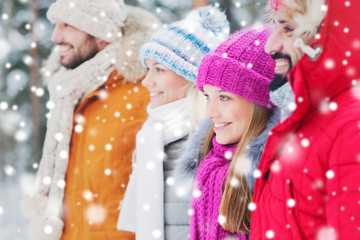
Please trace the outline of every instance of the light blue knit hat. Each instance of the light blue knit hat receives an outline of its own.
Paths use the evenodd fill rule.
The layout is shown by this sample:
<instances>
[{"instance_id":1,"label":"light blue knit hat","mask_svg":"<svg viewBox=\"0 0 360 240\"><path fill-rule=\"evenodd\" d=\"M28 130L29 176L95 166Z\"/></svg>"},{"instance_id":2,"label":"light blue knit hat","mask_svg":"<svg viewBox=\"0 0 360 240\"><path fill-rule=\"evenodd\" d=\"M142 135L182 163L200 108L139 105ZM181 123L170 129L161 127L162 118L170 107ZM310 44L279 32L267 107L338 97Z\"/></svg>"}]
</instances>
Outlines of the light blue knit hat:
<instances>
[{"instance_id":1,"label":"light blue knit hat","mask_svg":"<svg viewBox=\"0 0 360 240\"><path fill-rule=\"evenodd\" d=\"M199 65L204 56L214 50L220 44L227 39L230 31L226 15L217 8L209 6L205 6L191 11L185 19L165 26L154 34L149 41L142 48L140 52L140 60L145 67L145 59L152 59L162 64L179 75L191 82L195 83Z\"/></svg>"}]
</instances>

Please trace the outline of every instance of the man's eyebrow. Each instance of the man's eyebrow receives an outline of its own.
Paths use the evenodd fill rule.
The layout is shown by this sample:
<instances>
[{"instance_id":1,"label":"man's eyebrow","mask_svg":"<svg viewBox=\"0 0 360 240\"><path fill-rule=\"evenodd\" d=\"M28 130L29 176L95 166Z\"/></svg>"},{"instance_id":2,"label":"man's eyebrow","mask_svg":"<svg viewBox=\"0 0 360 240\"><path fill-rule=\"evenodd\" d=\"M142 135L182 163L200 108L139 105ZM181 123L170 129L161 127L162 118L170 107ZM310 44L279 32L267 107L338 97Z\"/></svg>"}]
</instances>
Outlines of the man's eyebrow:
<instances>
[{"instance_id":1,"label":"man's eyebrow","mask_svg":"<svg viewBox=\"0 0 360 240\"><path fill-rule=\"evenodd\" d=\"M279 20L277 21L281 24L288 24L289 22L285 20Z\"/></svg>"}]
</instances>

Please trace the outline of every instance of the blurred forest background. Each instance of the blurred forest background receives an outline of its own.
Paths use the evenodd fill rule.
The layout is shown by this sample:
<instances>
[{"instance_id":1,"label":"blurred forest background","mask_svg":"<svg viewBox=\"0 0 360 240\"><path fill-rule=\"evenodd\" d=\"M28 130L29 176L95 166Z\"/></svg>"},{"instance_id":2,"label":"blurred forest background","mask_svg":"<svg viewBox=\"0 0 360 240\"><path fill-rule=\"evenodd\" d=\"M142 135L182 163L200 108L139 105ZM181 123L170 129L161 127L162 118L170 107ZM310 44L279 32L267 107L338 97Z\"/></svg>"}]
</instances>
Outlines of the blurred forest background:
<instances>
[{"instance_id":1,"label":"blurred forest background","mask_svg":"<svg viewBox=\"0 0 360 240\"><path fill-rule=\"evenodd\" d=\"M46 127L46 119L48 95L47 89L41 77L41 67L46 60L53 46L50 38L53 26L46 18L46 12L52 1L48 0L0 0L0 240L26 240L26 222L19 209L19 200L23 192L31 189L33 179L41 157L42 148ZM141 7L150 11L156 15L166 24L182 18L193 8L210 4L217 6L225 11L231 24L232 33L237 30L263 20L263 8L268 0L135 0L124 0L127 4Z\"/></svg>"}]
</instances>

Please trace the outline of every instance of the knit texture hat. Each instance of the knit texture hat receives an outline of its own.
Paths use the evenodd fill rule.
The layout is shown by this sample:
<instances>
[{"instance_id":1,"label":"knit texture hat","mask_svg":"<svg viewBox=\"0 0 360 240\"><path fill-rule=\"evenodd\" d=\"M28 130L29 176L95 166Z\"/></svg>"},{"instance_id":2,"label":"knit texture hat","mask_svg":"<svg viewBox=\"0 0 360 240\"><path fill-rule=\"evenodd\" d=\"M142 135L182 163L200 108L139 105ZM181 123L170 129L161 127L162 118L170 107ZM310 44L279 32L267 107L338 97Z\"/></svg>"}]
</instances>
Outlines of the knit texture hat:
<instances>
[{"instance_id":1,"label":"knit texture hat","mask_svg":"<svg viewBox=\"0 0 360 240\"><path fill-rule=\"evenodd\" d=\"M224 13L217 8L208 6L192 10L184 20L178 21L164 27L154 34L148 43L143 46L140 52L140 60L145 67L145 59L151 59L155 60L189 81L195 83L199 65L202 59L206 54L211 52L222 42L229 36L229 24Z\"/></svg>"},{"instance_id":2,"label":"knit texture hat","mask_svg":"<svg viewBox=\"0 0 360 240\"><path fill-rule=\"evenodd\" d=\"M56 0L50 7L47 13L47 17L52 23L56 23L56 20L60 20L81 30L91 35L106 41L108 42L112 42L116 40L116 38L121 37L121 29L124 25L127 15L124 2L123 0Z\"/></svg>"},{"instance_id":3,"label":"knit texture hat","mask_svg":"<svg viewBox=\"0 0 360 240\"><path fill-rule=\"evenodd\" d=\"M205 56L201 63L196 84L199 90L203 91L203 85L205 84L218 87L224 90L242 97L265 107L273 108L269 101L269 91L268 86L274 76L273 66L275 66L275 62L271 59L271 55L266 53L264 49L267 40L271 32L267 25L247 28L234 34L217 48L214 52Z\"/></svg>"}]
</instances>

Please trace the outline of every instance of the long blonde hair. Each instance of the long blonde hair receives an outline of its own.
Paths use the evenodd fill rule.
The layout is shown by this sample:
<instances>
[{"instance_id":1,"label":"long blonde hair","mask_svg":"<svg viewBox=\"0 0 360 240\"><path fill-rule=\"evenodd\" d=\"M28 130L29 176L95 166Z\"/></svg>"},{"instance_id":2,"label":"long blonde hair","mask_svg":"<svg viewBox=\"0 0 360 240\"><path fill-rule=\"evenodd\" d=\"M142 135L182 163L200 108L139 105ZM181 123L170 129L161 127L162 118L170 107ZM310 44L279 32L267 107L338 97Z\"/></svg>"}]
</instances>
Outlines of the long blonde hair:
<instances>
[{"instance_id":1,"label":"long blonde hair","mask_svg":"<svg viewBox=\"0 0 360 240\"><path fill-rule=\"evenodd\" d=\"M273 112L265 107L252 103L251 117L247 127L245 130L237 147L230 165L228 174L221 200L219 211L219 216L224 216L226 220L225 222L221 224L224 229L233 233L238 232L243 232L248 233L250 230L250 221L251 213L248 209L248 205L252 200L252 194L249 189L245 177L245 160L244 155L247 147L253 138L259 136L264 130ZM204 158L212 147L212 140L215 134L213 130L210 130L204 144Z\"/></svg>"},{"instance_id":2,"label":"long blonde hair","mask_svg":"<svg viewBox=\"0 0 360 240\"><path fill-rule=\"evenodd\" d=\"M206 100L203 94L196 88L195 84L189 82L184 88L186 92L186 97L189 108L190 114L190 122L193 130L197 127L198 123L205 117L206 101Z\"/></svg>"}]
</instances>

